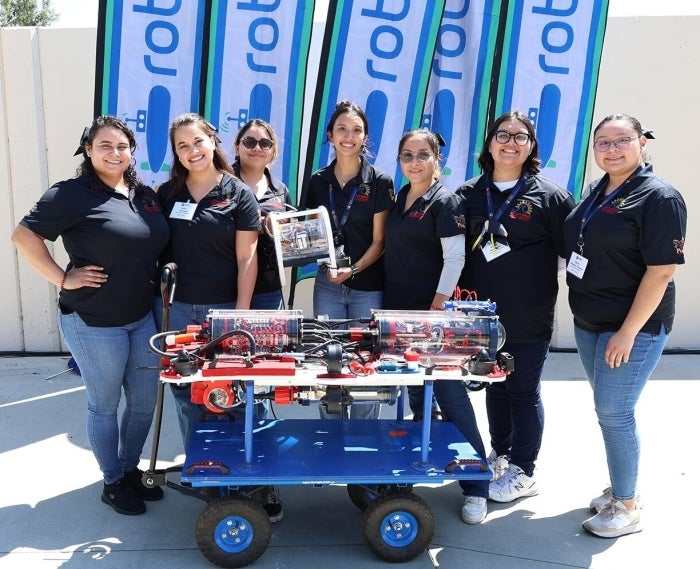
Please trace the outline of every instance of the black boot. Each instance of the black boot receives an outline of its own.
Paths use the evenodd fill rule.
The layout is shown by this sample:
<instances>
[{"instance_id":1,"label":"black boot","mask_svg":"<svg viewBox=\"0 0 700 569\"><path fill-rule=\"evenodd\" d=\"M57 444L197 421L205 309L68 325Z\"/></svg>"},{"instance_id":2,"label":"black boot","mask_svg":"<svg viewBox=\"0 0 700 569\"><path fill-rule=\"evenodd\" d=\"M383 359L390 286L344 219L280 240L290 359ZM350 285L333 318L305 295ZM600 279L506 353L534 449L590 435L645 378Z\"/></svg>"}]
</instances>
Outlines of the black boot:
<instances>
[{"instance_id":1,"label":"black boot","mask_svg":"<svg viewBox=\"0 0 700 569\"><path fill-rule=\"evenodd\" d=\"M104 489L101 498L102 502L111 506L116 512L126 515L139 515L145 513L146 507L142 499L138 496L127 482L125 477L112 484L104 484Z\"/></svg>"},{"instance_id":2,"label":"black boot","mask_svg":"<svg viewBox=\"0 0 700 569\"><path fill-rule=\"evenodd\" d=\"M164 496L163 489L159 486L148 487L143 484L143 471L137 468L136 470L126 473L125 474L124 479L136 494L144 501L156 501L161 500Z\"/></svg>"}]
</instances>

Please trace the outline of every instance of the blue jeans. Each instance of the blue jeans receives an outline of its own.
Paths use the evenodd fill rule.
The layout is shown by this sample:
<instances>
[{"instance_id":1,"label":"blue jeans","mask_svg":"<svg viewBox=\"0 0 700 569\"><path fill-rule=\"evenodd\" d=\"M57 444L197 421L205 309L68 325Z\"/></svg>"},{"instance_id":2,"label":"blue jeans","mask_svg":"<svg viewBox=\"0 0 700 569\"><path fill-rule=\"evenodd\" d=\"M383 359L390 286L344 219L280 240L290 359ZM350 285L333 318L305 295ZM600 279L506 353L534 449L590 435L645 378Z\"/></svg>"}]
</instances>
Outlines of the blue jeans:
<instances>
[{"instance_id":1,"label":"blue jeans","mask_svg":"<svg viewBox=\"0 0 700 569\"><path fill-rule=\"evenodd\" d=\"M636 496L639 465L640 441L635 419L636 404L647 381L653 372L662 354L667 336L664 326L658 334L640 333L636 336L628 363L613 369L606 364L604 357L606 346L613 332L592 333L575 326L575 337L581 362L593 390L595 409L603 436L613 496L619 500L631 500Z\"/></svg>"},{"instance_id":2,"label":"blue jeans","mask_svg":"<svg viewBox=\"0 0 700 569\"><path fill-rule=\"evenodd\" d=\"M453 422L466 440L483 459L485 456L485 448L478 427L474 411L465 385L462 381L452 380L435 380L433 390L434 397L446 420ZM464 495L488 498L489 480L459 480L459 484ZM409 387L408 391L410 407L415 417L422 418L423 411L424 387Z\"/></svg>"},{"instance_id":3,"label":"blue jeans","mask_svg":"<svg viewBox=\"0 0 700 569\"><path fill-rule=\"evenodd\" d=\"M91 448L101 470L106 484L111 484L122 478L125 473L136 469L147 437L150 430L157 398L158 382L158 357L149 350L148 341L156 332L153 316L150 312L136 322L118 327L89 327L77 313L63 314L59 312L58 325L65 342L80 370L87 394L87 435ZM117 416L123 389L126 402L120 421Z\"/></svg>"},{"instance_id":4,"label":"blue jeans","mask_svg":"<svg viewBox=\"0 0 700 569\"><path fill-rule=\"evenodd\" d=\"M326 279L326 272L319 270L314 286L313 295L313 309L316 316L326 315L331 320L354 319L367 319L371 317L372 309L381 309L383 302L383 291L363 291L351 289L343 284L338 285L330 282ZM351 405L348 418L355 419L377 419L380 413L381 403L364 403ZM320 405L318 410L322 419L339 419L342 415L334 414L328 414L324 406ZM360 325L359 322L353 322L354 325Z\"/></svg>"},{"instance_id":5,"label":"blue jeans","mask_svg":"<svg viewBox=\"0 0 700 569\"><path fill-rule=\"evenodd\" d=\"M206 416L207 410L204 405L196 404L191 401L191 390L189 384L177 385L171 384L172 392L176 406L177 415L185 451L188 449L190 438L196 424ZM169 329L173 331L183 330L189 325L204 324L208 313L210 309L235 309L235 303L225 303L206 305L195 305L174 301L171 306L169 313ZM263 420L267 418L267 401L255 405L254 420ZM228 412L234 417L243 420L245 413L244 405L241 405ZM162 316L162 301L157 298L154 308L156 318L160 323Z\"/></svg>"},{"instance_id":6,"label":"blue jeans","mask_svg":"<svg viewBox=\"0 0 700 569\"><path fill-rule=\"evenodd\" d=\"M510 462L521 468L527 476L532 476L541 445L544 426L544 410L541 396L540 379L549 348L549 341L533 343L506 343L501 351L510 353L513 357L515 368L505 381L492 383L487 386L485 400L492 449L499 455L509 456Z\"/></svg>"},{"instance_id":7,"label":"blue jeans","mask_svg":"<svg viewBox=\"0 0 700 569\"><path fill-rule=\"evenodd\" d=\"M283 299L281 290L272 291L261 293L257 293L253 295L251 300L250 309L259 310L281 310L283 307Z\"/></svg>"}]
</instances>

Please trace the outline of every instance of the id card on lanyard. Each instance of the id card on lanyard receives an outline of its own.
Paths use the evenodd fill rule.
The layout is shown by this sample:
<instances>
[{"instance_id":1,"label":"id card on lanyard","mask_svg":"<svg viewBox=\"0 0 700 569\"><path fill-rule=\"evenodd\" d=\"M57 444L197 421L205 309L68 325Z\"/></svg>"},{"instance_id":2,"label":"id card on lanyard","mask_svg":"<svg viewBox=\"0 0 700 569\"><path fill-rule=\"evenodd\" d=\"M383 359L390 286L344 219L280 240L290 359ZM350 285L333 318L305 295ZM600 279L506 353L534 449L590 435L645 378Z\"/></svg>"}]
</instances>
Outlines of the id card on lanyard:
<instances>
[{"instance_id":1,"label":"id card on lanyard","mask_svg":"<svg viewBox=\"0 0 700 569\"><path fill-rule=\"evenodd\" d=\"M482 230L475 240L472 246L472 251L479 247L487 262L491 261L507 253L511 250L507 240L507 232L500 222L500 220L505 214L509 212L516 197L521 193L525 186L525 178L523 175L513 187L504 201L495 213L491 191L491 186L492 182L489 178L489 183L486 189L486 196L488 220L486 221Z\"/></svg>"},{"instance_id":2,"label":"id card on lanyard","mask_svg":"<svg viewBox=\"0 0 700 569\"><path fill-rule=\"evenodd\" d=\"M333 187L330 183L328 187L329 195L329 202L331 217L336 228L336 232L333 237L337 255L344 256L344 245L343 241L342 228L348 220L349 214L359 187L356 185L353 190L343 211L342 217L338 220L335 204L333 189Z\"/></svg>"}]
</instances>

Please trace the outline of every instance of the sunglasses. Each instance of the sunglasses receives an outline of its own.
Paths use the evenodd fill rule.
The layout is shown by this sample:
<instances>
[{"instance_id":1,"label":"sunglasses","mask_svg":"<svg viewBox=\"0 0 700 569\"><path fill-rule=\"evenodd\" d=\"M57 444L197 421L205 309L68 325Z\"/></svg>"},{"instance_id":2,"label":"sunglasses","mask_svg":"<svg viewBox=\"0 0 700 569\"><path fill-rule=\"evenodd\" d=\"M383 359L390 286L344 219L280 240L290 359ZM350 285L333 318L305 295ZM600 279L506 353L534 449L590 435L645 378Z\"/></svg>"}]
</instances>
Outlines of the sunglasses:
<instances>
[{"instance_id":1,"label":"sunglasses","mask_svg":"<svg viewBox=\"0 0 700 569\"><path fill-rule=\"evenodd\" d=\"M401 162L406 163L410 163L416 158L422 162L428 161L429 159L433 157L432 153L425 151L420 151L416 154L407 151L399 154L398 158Z\"/></svg>"},{"instance_id":2,"label":"sunglasses","mask_svg":"<svg viewBox=\"0 0 700 569\"><path fill-rule=\"evenodd\" d=\"M271 149L273 145L273 141L267 138L263 138L259 140L256 139L251 136L241 139L240 143L246 148L251 150L258 146L263 150L267 150Z\"/></svg>"}]
</instances>

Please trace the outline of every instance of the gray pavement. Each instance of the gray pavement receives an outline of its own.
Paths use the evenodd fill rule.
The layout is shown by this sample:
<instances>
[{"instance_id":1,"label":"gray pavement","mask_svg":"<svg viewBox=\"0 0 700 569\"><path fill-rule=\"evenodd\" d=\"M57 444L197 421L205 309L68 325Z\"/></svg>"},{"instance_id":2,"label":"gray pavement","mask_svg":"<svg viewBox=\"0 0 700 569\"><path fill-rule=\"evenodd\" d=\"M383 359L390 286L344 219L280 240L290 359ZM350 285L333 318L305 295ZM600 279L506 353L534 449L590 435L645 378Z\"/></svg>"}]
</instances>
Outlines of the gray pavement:
<instances>
[{"instance_id":1,"label":"gray pavement","mask_svg":"<svg viewBox=\"0 0 700 569\"><path fill-rule=\"evenodd\" d=\"M581 530L580 522L588 516L587 504L608 482L600 433L594 415L591 395L576 353L552 353L547 361L543 386L546 414L545 434L537 471L539 495L507 504L490 503L485 523L469 527L460 521L461 496L456 483L439 487L417 486L414 491L428 502L436 515L436 532L429 550L401 567L434 568L544 569L700 566L695 547L696 519L694 489L700 487L700 463L693 438L700 433L700 355L664 355L637 408L643 446L640 488L644 503L643 516L644 532L611 540L592 537ZM100 501L101 476L87 444L84 428L84 394L79 376L69 373L48 380L44 379L66 368L67 357L0 357L0 569L169 568L212 568L195 544L194 527L205 503L167 488L164 501L148 504L148 513L135 517L120 516ZM285 519L274 525L269 549L250 567L257 569L343 566L358 569L387 566L364 545L361 533L361 512L351 504L343 486L317 488L293 486L283 488ZM183 459L173 405L167 395L159 467L180 464ZM488 446L482 391L471 396ZM294 406L276 408L279 417L298 417L316 410ZM393 407L382 411L392 417Z\"/></svg>"}]
</instances>

